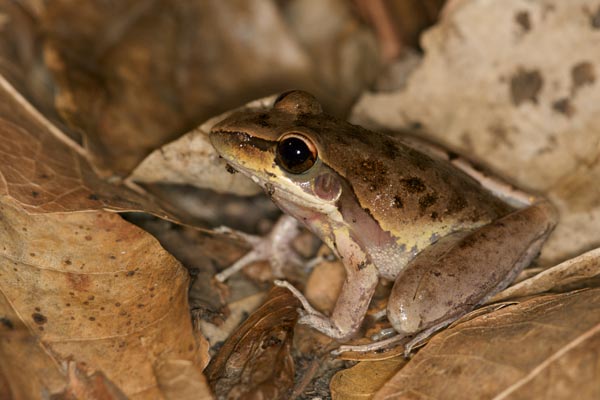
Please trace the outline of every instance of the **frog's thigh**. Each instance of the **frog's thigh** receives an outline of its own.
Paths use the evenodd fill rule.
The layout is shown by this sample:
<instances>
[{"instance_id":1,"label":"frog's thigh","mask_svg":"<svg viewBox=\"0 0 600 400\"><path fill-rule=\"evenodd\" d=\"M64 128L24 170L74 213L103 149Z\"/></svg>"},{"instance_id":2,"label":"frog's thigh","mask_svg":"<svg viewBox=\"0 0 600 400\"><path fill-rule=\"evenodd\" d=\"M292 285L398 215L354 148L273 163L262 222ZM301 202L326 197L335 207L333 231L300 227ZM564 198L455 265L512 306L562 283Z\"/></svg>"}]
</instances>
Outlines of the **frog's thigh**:
<instances>
[{"instance_id":1,"label":"frog's thigh","mask_svg":"<svg viewBox=\"0 0 600 400\"><path fill-rule=\"evenodd\" d=\"M388 318L398 333L411 334L436 326L442 326L462 316L508 285L524 267L528 265L538 253L543 243L556 224L556 215L552 206L544 201L514 212L474 231L457 233L444 238L421 253L410 263L396 281L389 299L388 308Z\"/></svg>"}]
</instances>

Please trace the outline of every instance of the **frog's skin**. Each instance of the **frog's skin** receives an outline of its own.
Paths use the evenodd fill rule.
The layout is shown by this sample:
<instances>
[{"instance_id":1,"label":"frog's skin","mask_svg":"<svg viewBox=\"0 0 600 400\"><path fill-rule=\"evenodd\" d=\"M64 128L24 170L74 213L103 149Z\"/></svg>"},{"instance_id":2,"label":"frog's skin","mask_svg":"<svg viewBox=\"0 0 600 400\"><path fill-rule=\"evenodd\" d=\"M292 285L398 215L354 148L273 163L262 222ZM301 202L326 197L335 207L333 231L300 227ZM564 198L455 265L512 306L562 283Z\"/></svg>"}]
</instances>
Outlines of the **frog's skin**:
<instances>
[{"instance_id":1,"label":"frog's skin","mask_svg":"<svg viewBox=\"0 0 600 400\"><path fill-rule=\"evenodd\" d=\"M395 330L404 336L438 329L463 315L509 284L515 277L537 254L556 222L556 214L549 202L520 194L513 199L510 193L497 196L475 170L453 166L452 157L436 157L408 146L393 136L369 131L325 114L313 96L300 90L282 94L268 112L238 112L213 127L210 138L217 151L229 164L261 185L282 210L299 220L324 241L344 263L346 280L331 316L327 317L313 309L297 290L293 292L303 300L306 310L299 322L309 325L335 339L346 340L357 333L380 277L395 281L387 308L388 318ZM315 156L299 166L290 164L289 155L280 149L287 145L293 148L300 142L306 143L304 150Z\"/></svg>"}]
</instances>

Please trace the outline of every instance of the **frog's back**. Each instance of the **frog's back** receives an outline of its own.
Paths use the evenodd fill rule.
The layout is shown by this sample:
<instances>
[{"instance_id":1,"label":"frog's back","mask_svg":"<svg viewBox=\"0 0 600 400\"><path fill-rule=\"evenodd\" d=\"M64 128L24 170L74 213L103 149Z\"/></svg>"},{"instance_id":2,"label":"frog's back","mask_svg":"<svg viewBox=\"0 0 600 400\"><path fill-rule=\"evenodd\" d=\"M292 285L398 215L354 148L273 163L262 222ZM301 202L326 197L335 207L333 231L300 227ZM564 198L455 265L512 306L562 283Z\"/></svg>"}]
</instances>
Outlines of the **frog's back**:
<instances>
[{"instance_id":1,"label":"frog's back","mask_svg":"<svg viewBox=\"0 0 600 400\"><path fill-rule=\"evenodd\" d=\"M407 146L392 136L368 130L330 117L306 119L303 123L317 134L322 145L321 158L325 164L335 164L334 169L346 179L361 207L377 221L382 229L400 240L423 242L420 248L446 234L459 230L473 228L489 222L511 211L511 207L482 187L480 183L444 160L433 158ZM330 152L326 149L336 149Z\"/></svg>"}]
</instances>

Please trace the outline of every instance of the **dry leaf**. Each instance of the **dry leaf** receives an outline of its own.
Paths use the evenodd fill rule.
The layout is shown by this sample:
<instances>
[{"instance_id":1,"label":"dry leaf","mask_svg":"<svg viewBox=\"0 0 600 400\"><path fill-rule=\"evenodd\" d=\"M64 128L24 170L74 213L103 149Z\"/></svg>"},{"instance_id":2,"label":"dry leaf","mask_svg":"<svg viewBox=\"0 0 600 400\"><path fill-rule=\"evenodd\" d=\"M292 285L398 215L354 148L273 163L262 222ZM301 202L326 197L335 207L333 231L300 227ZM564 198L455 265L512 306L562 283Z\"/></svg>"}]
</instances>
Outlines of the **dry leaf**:
<instances>
[{"instance_id":1,"label":"dry leaf","mask_svg":"<svg viewBox=\"0 0 600 400\"><path fill-rule=\"evenodd\" d=\"M306 297L313 306L320 311L329 314L335 305L345 279L345 271L343 265L338 259L334 261L324 261L318 264L312 271L308 279L304 293Z\"/></svg>"},{"instance_id":2,"label":"dry leaf","mask_svg":"<svg viewBox=\"0 0 600 400\"><path fill-rule=\"evenodd\" d=\"M246 319L248 315L256 310L262 304L265 299L265 292L258 292L227 303L229 312L226 319L220 324L216 324L206 321L199 321L200 329L212 346L224 341L235 331L239 328L241 323Z\"/></svg>"},{"instance_id":3,"label":"dry leaf","mask_svg":"<svg viewBox=\"0 0 600 400\"><path fill-rule=\"evenodd\" d=\"M308 61L280 23L276 8L269 2L258 2L242 8L239 2L196 1L181 3L165 1L121 1L117 4L92 2L81 4L72 0L50 2L39 19L46 31L45 42L46 61L61 89L57 98L57 107L70 125L83 130L96 163L117 172L128 172L147 154L165 142L192 128L201 120L258 95L265 95L278 90L287 79L302 86L302 75L309 66ZM271 45L263 53L254 45L268 40ZM265 82L266 74L274 80L268 85L258 83ZM280 78L272 75L276 70Z\"/></svg>"},{"instance_id":4,"label":"dry leaf","mask_svg":"<svg viewBox=\"0 0 600 400\"><path fill-rule=\"evenodd\" d=\"M321 41L353 37L349 32L357 31L361 40L348 40L340 55L334 47L316 61L311 60L305 41L298 41L284 17L290 12L274 1L201 1L173 2L162 0L126 0L115 3L57 0L6 10L6 20L17 23L17 15L35 27L30 35L21 35L20 46L32 54L16 65L27 70L37 67L38 75L45 78L31 81L41 87L40 81L55 90L55 107L69 127L81 134L95 164L105 170L124 175L131 171L147 154L197 125L200 121L252 99L292 88L302 88L319 93L332 104L338 104L342 95L346 108L373 76L375 63L371 60L377 46L369 31L361 27L345 2L335 0L348 14L337 29ZM0 56L10 60L14 49L0 47ZM50 91L30 90L33 95L46 99ZM341 64L350 73L335 74ZM313 17L306 22L319 24ZM330 69L321 73L324 64ZM27 78L16 76L26 84ZM327 25L334 26L330 17Z\"/></svg>"},{"instance_id":5,"label":"dry leaf","mask_svg":"<svg viewBox=\"0 0 600 400\"><path fill-rule=\"evenodd\" d=\"M187 184L199 188L207 188L222 193L234 193L240 195L252 195L261 192L261 188L244 175L227 170L226 164L218 155L208 140L208 134L204 131L197 129L183 136L177 140L162 147L149 155L133 172L130 179L143 183L156 183Z\"/></svg>"},{"instance_id":6,"label":"dry leaf","mask_svg":"<svg viewBox=\"0 0 600 400\"><path fill-rule=\"evenodd\" d=\"M60 120L54 106L54 85L50 72L45 68L42 51L42 45L39 41L39 26L32 16L37 14L38 10L36 6L39 2L35 0L22 0L17 2L8 0L0 0L0 73L27 98L34 103L39 110L47 117L56 122ZM75 132L68 132L72 137L80 142L80 135Z\"/></svg>"},{"instance_id":7,"label":"dry leaf","mask_svg":"<svg viewBox=\"0 0 600 400\"><path fill-rule=\"evenodd\" d=\"M214 398L212 394L200 367L196 364L187 360L166 360L156 367L155 371L160 389L167 399L180 400L205 400Z\"/></svg>"},{"instance_id":8,"label":"dry leaf","mask_svg":"<svg viewBox=\"0 0 600 400\"><path fill-rule=\"evenodd\" d=\"M294 383L294 364L290 353L299 302L288 290L277 287L270 291L264 304L245 321L240 328L231 335L207 368L206 373L219 398L266 398L270 399L285 398Z\"/></svg>"},{"instance_id":9,"label":"dry leaf","mask_svg":"<svg viewBox=\"0 0 600 400\"><path fill-rule=\"evenodd\" d=\"M275 96L269 96L251 102L239 108L225 113L210 119L191 132L151 153L132 173L128 179L138 182L149 183L187 184L199 188L207 188L222 193L230 193L245 196L256 194L262 191L259 186L243 175L227 169L226 164L210 143L208 134L214 125L236 111L266 109L272 106Z\"/></svg>"},{"instance_id":10,"label":"dry leaf","mask_svg":"<svg viewBox=\"0 0 600 400\"><path fill-rule=\"evenodd\" d=\"M41 394L56 393L62 392L66 386L66 371L46 350L43 345L35 335L16 314L6 311L12 308L8 298L0 293L0 342L0 383L0 399L21 400L40 398ZM5 273L1 272L0 281Z\"/></svg>"},{"instance_id":11,"label":"dry leaf","mask_svg":"<svg viewBox=\"0 0 600 400\"><path fill-rule=\"evenodd\" d=\"M542 253L543 263L550 264L600 245L597 234L600 218L599 187L596 183L600 177L600 94L598 78L600 71L600 55L598 51L597 0L575 0L567 2L559 0L507 0L503 1L461 1L448 12L439 24L424 35L422 41L425 53L422 65L410 76L405 89L392 93L366 94L355 107L353 121L376 128L401 129L418 127L452 147L483 160L504 176L512 178L521 186L545 193L561 210L561 221Z\"/></svg>"},{"instance_id":12,"label":"dry leaf","mask_svg":"<svg viewBox=\"0 0 600 400\"><path fill-rule=\"evenodd\" d=\"M400 372L389 381L374 399L438 399L491 398L497 399L570 398L575 394L582 399L600 398L600 292L599 288L537 297L458 324L434 336L425 348L421 349Z\"/></svg>"},{"instance_id":13,"label":"dry leaf","mask_svg":"<svg viewBox=\"0 0 600 400\"><path fill-rule=\"evenodd\" d=\"M360 23L350 2L346 0L296 0L282 3L282 13L291 31L306 52L311 64L312 76L318 83L318 88L314 91L326 110L332 114L345 117L356 99L375 78L379 67L379 46L372 32ZM288 85L288 90L294 88Z\"/></svg>"},{"instance_id":14,"label":"dry leaf","mask_svg":"<svg viewBox=\"0 0 600 400\"><path fill-rule=\"evenodd\" d=\"M403 356L398 356L394 358L380 361L369 361L361 362L350 368L337 372L332 379L330 385L331 395L333 400L348 400L371 399L378 390L400 369L408 362Z\"/></svg>"},{"instance_id":15,"label":"dry leaf","mask_svg":"<svg viewBox=\"0 0 600 400\"><path fill-rule=\"evenodd\" d=\"M495 302L522 297L529 296L551 291L557 292L577 289L578 288L598 286L600 275L600 249L596 249L541 272L534 276L510 287L493 297L489 302Z\"/></svg>"},{"instance_id":16,"label":"dry leaf","mask_svg":"<svg viewBox=\"0 0 600 400\"><path fill-rule=\"evenodd\" d=\"M201 355L191 325L187 300L188 275L179 262L164 250L154 238L112 213L99 211L103 209L146 209L164 215L160 208L128 189L108 184L96 176L83 156L62 133L34 110L13 88L0 77L0 124L2 160L0 164L0 209L2 216L0 227L3 249L0 259L0 296L2 300L0 312L6 327L21 327L25 333L15 339L10 331L1 341L17 340L19 345L3 345L1 358L24 366L3 370L3 379L15 398L37 398L42 393L56 394L63 391L67 382L66 361L84 362L91 371L101 371L130 398L162 397L152 367L165 360L184 359L200 367L206 363L206 354Z\"/></svg>"},{"instance_id":17,"label":"dry leaf","mask_svg":"<svg viewBox=\"0 0 600 400\"><path fill-rule=\"evenodd\" d=\"M3 247L0 269L0 292L5 301L0 313L12 324L22 323L39 338L39 345L51 356L47 361L52 365L73 359L103 373L131 398L145 398L160 395L152 366L167 359L184 359L200 365L206 361L200 359L190 320L187 299L188 274L174 258L160 247L156 239L112 213L98 212L29 215L4 196L0 210L2 214L0 229ZM28 364L27 376L41 375L48 364ZM9 385L16 371L9 371Z\"/></svg>"},{"instance_id":18,"label":"dry leaf","mask_svg":"<svg viewBox=\"0 0 600 400\"><path fill-rule=\"evenodd\" d=\"M396 59L408 47L418 47L421 32L436 21L439 13L446 0L398 0L394 1L372 0L354 0L360 11L373 26L377 33L383 57L387 61Z\"/></svg>"},{"instance_id":19,"label":"dry leaf","mask_svg":"<svg viewBox=\"0 0 600 400\"><path fill-rule=\"evenodd\" d=\"M3 140L0 143L0 176L0 194L13 198L28 212L61 212L108 209L122 211L144 210L163 217L176 218L148 199L141 196L126 187L108 184L97 176L83 156L66 136L40 114L0 76L0 133Z\"/></svg>"},{"instance_id":20,"label":"dry leaf","mask_svg":"<svg viewBox=\"0 0 600 400\"><path fill-rule=\"evenodd\" d=\"M68 367L68 386L63 393L50 396L50 400L76 400L80 399L99 400L127 400L127 398L102 372L94 372L91 376L87 376L83 370L74 362L69 362Z\"/></svg>"}]
</instances>

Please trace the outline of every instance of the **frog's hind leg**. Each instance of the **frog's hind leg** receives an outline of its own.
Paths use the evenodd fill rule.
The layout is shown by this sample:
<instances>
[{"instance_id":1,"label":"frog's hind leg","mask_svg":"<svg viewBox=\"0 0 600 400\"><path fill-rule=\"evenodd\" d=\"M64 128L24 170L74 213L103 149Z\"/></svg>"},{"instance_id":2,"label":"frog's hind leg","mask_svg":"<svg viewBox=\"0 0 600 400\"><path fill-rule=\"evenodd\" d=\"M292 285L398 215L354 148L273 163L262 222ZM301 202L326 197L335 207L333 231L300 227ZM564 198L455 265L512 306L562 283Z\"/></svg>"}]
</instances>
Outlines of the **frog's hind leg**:
<instances>
[{"instance_id":1,"label":"frog's hind leg","mask_svg":"<svg viewBox=\"0 0 600 400\"><path fill-rule=\"evenodd\" d=\"M394 346L409 336L413 336L404 346L404 353L407 358L412 349L434 333L455 321L510 284L522 269L534 259L556 222L555 210L548 202L540 202L528 207L515 211L472 232L458 232L443 238L422 252L410 263L396 280L388 301L387 314L398 335L387 339L360 346L342 346L336 350L336 355L347 351L364 352L380 350Z\"/></svg>"},{"instance_id":2,"label":"frog's hind leg","mask_svg":"<svg viewBox=\"0 0 600 400\"><path fill-rule=\"evenodd\" d=\"M434 333L450 324L455 320L450 319L427 329L419 333L411 339L407 341L408 335L397 334L389 338L362 345L343 345L331 352L334 355L339 355L345 352L356 352L360 353L386 350L391 348L403 341L406 341L404 345L404 357L408 359L414 347L420 345L424 340L428 338Z\"/></svg>"},{"instance_id":3,"label":"frog's hind leg","mask_svg":"<svg viewBox=\"0 0 600 400\"><path fill-rule=\"evenodd\" d=\"M472 232L461 232L445 237L419 254L405 269L396 280L388 301L388 318L394 328L402 335L418 335L409 344L415 344L469 312L511 283L520 272L525 267L537 256L544 242L556 224L556 212L548 202L543 201L515 211Z\"/></svg>"}]
</instances>

